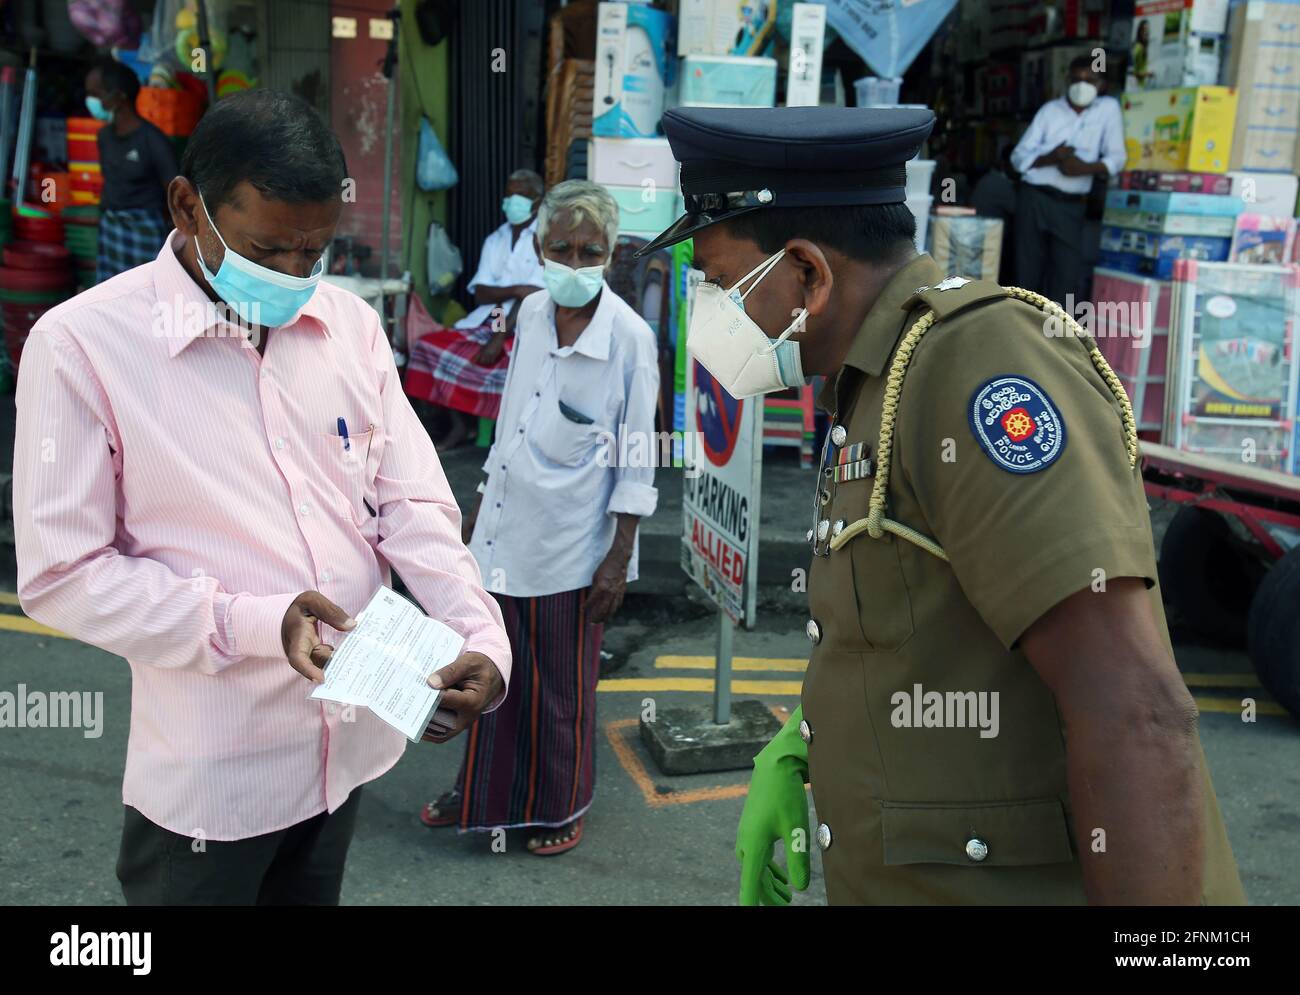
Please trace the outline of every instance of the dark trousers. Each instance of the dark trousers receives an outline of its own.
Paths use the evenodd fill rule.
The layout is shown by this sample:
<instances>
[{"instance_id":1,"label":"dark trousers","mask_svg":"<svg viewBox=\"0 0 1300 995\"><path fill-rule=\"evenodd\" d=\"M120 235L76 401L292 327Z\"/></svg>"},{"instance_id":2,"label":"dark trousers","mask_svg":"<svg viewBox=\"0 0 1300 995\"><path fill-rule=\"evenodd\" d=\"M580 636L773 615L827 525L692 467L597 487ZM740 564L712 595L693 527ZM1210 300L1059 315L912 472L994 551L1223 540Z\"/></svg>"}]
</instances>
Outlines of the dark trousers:
<instances>
[{"instance_id":1,"label":"dark trousers","mask_svg":"<svg viewBox=\"0 0 1300 995\"><path fill-rule=\"evenodd\" d=\"M333 814L323 813L280 831L235 841L203 841L201 847L193 838L158 827L135 809L127 806L116 871L128 905L338 905L347 850L352 839L361 790L359 786Z\"/></svg>"},{"instance_id":2,"label":"dark trousers","mask_svg":"<svg viewBox=\"0 0 1300 995\"><path fill-rule=\"evenodd\" d=\"M1082 292L1087 253L1085 246L1086 201L1084 197L1069 201L1055 196L1054 188L1046 189L1022 181L1018 194L1015 227L1017 284L1022 288L1034 291L1066 307L1066 295L1073 295L1077 306Z\"/></svg>"}]
</instances>

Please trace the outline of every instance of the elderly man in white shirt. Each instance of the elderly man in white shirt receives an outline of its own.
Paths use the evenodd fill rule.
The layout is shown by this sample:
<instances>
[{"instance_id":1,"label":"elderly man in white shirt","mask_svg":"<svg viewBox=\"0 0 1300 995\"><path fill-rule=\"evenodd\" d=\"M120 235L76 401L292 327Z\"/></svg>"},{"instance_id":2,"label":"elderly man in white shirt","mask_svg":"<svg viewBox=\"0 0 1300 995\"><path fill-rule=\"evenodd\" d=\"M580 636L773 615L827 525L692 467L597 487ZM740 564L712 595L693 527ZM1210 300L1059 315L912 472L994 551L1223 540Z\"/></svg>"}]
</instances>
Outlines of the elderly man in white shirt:
<instances>
[{"instance_id":1,"label":"elderly man in white shirt","mask_svg":"<svg viewBox=\"0 0 1300 995\"><path fill-rule=\"evenodd\" d=\"M509 176L500 207L507 220L485 238L477 269L467 288L477 306L451 328L440 328L420 338L412 347L405 387L407 394L448 410L450 427L434 445L442 452L470 440L478 417L496 418L507 371L518 303L542 287L542 266L535 243L536 213L544 192L543 179L533 170L519 169Z\"/></svg>"},{"instance_id":2,"label":"elderly man in white shirt","mask_svg":"<svg viewBox=\"0 0 1300 995\"><path fill-rule=\"evenodd\" d=\"M1012 153L1012 165L1022 176L1016 211L1016 283L1064 304L1067 296L1081 293L1088 247L1084 245L1087 198L1095 177L1113 176L1125 166L1126 154L1120 105L1114 98L1101 95L1107 82L1090 55L1082 55L1070 62L1067 94L1043 104Z\"/></svg>"},{"instance_id":3,"label":"elderly man in white shirt","mask_svg":"<svg viewBox=\"0 0 1300 995\"><path fill-rule=\"evenodd\" d=\"M637 525L655 510L653 422L659 385L656 339L648 324L604 282L618 231L618 207L603 186L576 180L557 184L544 198L537 221L546 292L527 297L519 307L515 345L477 511L464 524L486 585L499 601L516 659L510 695L499 709L471 728L456 787L425 807L420 817L428 826L459 825L462 830L537 827L527 846L534 855L554 855L577 846L594 788L595 698L603 625L620 607L627 582L637 578Z\"/></svg>"}]
</instances>

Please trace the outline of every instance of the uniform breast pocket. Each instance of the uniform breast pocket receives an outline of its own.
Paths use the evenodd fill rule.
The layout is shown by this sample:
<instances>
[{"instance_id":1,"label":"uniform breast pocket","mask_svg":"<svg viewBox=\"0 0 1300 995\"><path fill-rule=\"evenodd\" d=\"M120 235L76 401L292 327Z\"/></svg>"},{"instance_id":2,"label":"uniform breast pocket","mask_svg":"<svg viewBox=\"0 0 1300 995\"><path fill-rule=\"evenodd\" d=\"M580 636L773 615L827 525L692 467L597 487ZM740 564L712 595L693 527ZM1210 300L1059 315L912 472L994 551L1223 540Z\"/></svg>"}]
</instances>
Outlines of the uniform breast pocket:
<instances>
[{"instance_id":1,"label":"uniform breast pocket","mask_svg":"<svg viewBox=\"0 0 1300 995\"><path fill-rule=\"evenodd\" d=\"M314 444L314 461L323 478L320 482L335 514L351 521L364 532L374 531L377 527L377 495L375 485L378 458L375 445L375 430L350 434L347 447L340 435L326 434L316 437Z\"/></svg>"},{"instance_id":2,"label":"uniform breast pocket","mask_svg":"<svg viewBox=\"0 0 1300 995\"><path fill-rule=\"evenodd\" d=\"M887 533L881 539L873 539L863 531L831 556L847 556L850 562L852 584L862 636L872 651L883 652L897 650L912 636L914 629L910 593L902 570L900 540ZM846 517L849 524L866 516L865 501L859 513Z\"/></svg>"},{"instance_id":3,"label":"uniform breast pocket","mask_svg":"<svg viewBox=\"0 0 1300 995\"><path fill-rule=\"evenodd\" d=\"M591 414L566 403L563 411L560 403L552 402L542 403L536 419L527 429L531 444L551 462L568 466L580 466L589 463L603 450L609 436L605 427L593 418Z\"/></svg>"}]
</instances>

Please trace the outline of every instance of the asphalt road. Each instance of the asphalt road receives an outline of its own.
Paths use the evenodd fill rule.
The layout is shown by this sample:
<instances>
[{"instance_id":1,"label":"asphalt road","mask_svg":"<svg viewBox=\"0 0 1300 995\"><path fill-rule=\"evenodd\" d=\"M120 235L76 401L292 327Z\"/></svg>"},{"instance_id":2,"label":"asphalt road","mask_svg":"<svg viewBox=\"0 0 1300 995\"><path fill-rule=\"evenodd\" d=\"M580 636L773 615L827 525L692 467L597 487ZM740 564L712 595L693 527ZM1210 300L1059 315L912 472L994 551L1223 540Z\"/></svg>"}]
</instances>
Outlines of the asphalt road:
<instances>
[{"instance_id":1,"label":"asphalt road","mask_svg":"<svg viewBox=\"0 0 1300 995\"><path fill-rule=\"evenodd\" d=\"M739 877L732 849L747 778L743 772L663 778L639 742L635 721L647 697L661 707L686 702L705 709L712 699L707 690L687 690L710 672L694 668L713 652L715 622L696 606L689 621L668 624L664 600L645 598L630 604L608 633L607 679L598 697L597 791L582 845L562 857L543 859L526 853L523 833L508 833L504 853L486 835L427 830L415 818L422 804L451 784L461 755L460 743L412 746L393 771L366 788L344 887L345 904L729 904L735 901ZM124 661L74 641L31 631L16 606L0 597L0 692L24 683L31 689L104 692L103 736L90 740L78 729L0 729L0 901L7 904L116 904L122 901L113 870L121 824L120 783L128 729L130 676ZM1202 706L1201 733L1247 893L1255 904L1300 904L1300 722L1265 713L1254 723L1243 723L1237 706L1243 693L1255 694L1244 654L1183 645L1178 657ZM737 633L736 656L795 661L807 655L801 615L771 613L754 632ZM790 664L766 663L780 670L737 670L737 695L792 708L800 675ZM814 882L796 903L823 903L825 895L814 850ZM1211 685L1245 681L1245 691ZM672 613L681 618L687 606L675 603Z\"/></svg>"}]
</instances>

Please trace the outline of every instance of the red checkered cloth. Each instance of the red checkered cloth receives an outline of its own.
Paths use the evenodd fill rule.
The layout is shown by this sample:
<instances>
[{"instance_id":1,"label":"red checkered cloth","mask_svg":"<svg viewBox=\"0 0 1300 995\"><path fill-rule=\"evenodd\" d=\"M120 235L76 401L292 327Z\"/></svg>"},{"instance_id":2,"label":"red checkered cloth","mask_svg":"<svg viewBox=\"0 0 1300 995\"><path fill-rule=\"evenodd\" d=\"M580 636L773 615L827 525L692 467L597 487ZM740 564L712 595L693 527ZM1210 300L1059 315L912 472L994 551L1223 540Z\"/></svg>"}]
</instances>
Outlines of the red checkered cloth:
<instances>
[{"instance_id":1,"label":"red checkered cloth","mask_svg":"<svg viewBox=\"0 0 1300 995\"><path fill-rule=\"evenodd\" d=\"M426 323L432 330L413 338L409 333L415 329L407 328L410 351L404 390L409 396L479 417L497 418L515 336L507 335L501 355L492 366L481 366L474 360L481 347L489 341L493 333L491 321L473 329L446 328L434 321L413 297L413 306L408 313L408 322Z\"/></svg>"}]
</instances>

